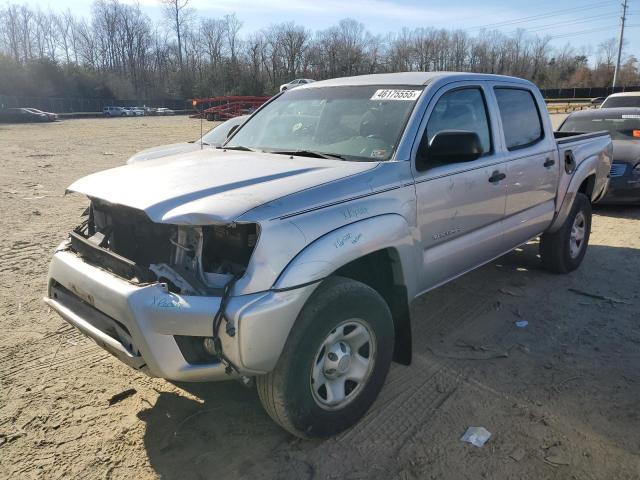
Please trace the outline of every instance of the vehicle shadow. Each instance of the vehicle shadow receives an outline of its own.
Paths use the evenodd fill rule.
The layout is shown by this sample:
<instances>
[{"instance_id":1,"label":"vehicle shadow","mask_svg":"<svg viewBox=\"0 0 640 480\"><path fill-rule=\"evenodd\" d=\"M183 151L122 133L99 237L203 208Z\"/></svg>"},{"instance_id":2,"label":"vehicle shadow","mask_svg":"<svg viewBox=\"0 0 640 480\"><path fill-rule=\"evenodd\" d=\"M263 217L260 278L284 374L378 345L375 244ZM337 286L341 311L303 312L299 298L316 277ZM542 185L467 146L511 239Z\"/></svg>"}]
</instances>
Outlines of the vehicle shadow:
<instances>
[{"instance_id":1,"label":"vehicle shadow","mask_svg":"<svg viewBox=\"0 0 640 480\"><path fill-rule=\"evenodd\" d=\"M275 424L268 416L260 404L255 388L248 388L235 381L217 383L174 384L184 392L161 392L153 407L139 412L138 417L147 424L144 441L150 463L161 478L241 478L250 473L251 478L274 478L274 474L286 470L290 477L305 478L304 472L308 469L305 464L295 465L278 456L278 451L285 456L294 439ZM256 476L256 471L265 474Z\"/></svg>"},{"instance_id":2,"label":"vehicle shadow","mask_svg":"<svg viewBox=\"0 0 640 480\"><path fill-rule=\"evenodd\" d=\"M570 275L552 275L541 268L536 240L481 268L422 297L412 307L414 362L410 367L393 366L381 395L365 418L352 430L326 441L302 441L285 432L270 419L261 406L256 391L233 381L210 384L175 384L181 391L160 393L155 405L137 414L146 424L144 441L150 465L161 478L246 478L254 479L359 478L405 478L399 458L430 455L429 446L447 442L450 448L459 448L460 428L472 423L478 414L469 404L469 395L496 394L485 401L488 414L501 419L508 440L530 437L528 432L519 432L521 420L514 417L513 403L502 398L546 398L544 407L550 416L560 416L629 451L640 441L637 434L629 436L629 419L639 391L640 378L633 367L637 344L622 341L635 327L633 310L639 302L633 284L640 262L639 249L592 245L581 268ZM436 478L462 478L455 473L458 463L439 457L427 468L449 468ZM623 299L627 303L615 304L570 292L571 287ZM527 471L533 474L538 467L534 459L519 463L514 478ZM487 357L487 345L507 351L509 356ZM520 315L530 321L526 330L513 327ZM478 342L483 351L470 351L468 340ZM572 379L571 388L559 383L555 376ZM602 408L608 401L620 406L617 412ZM538 442L555 430L547 426ZM482 459L483 465L488 469L492 458ZM476 389L475 384L488 385L488 389ZM626 390L611 386L623 382ZM619 361L609 360L613 350ZM624 219L636 213L630 209ZM596 392L589 384L600 386Z\"/></svg>"},{"instance_id":3,"label":"vehicle shadow","mask_svg":"<svg viewBox=\"0 0 640 480\"><path fill-rule=\"evenodd\" d=\"M625 219L640 219L640 205L602 205L598 204L593 207L594 214L605 216L618 218Z\"/></svg>"}]
</instances>

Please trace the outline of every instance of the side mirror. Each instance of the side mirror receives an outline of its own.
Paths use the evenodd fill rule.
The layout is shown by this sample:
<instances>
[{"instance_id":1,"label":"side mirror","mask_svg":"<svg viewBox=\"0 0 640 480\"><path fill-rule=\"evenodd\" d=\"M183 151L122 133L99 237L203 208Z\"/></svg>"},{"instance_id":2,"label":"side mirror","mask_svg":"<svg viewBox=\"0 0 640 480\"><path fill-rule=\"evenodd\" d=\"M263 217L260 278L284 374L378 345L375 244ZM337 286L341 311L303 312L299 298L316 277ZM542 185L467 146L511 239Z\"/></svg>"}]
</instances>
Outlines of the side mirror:
<instances>
[{"instance_id":1,"label":"side mirror","mask_svg":"<svg viewBox=\"0 0 640 480\"><path fill-rule=\"evenodd\" d=\"M428 168L427 161L439 164L453 163L473 161L480 157L484 152L479 136L474 132L462 130L444 130L437 133L427 145L428 138L425 136L422 141L418 153L418 160L417 165L419 171Z\"/></svg>"},{"instance_id":2,"label":"side mirror","mask_svg":"<svg viewBox=\"0 0 640 480\"><path fill-rule=\"evenodd\" d=\"M227 139L229 139L235 132L239 127L239 125L235 125L231 127L226 136Z\"/></svg>"}]
</instances>

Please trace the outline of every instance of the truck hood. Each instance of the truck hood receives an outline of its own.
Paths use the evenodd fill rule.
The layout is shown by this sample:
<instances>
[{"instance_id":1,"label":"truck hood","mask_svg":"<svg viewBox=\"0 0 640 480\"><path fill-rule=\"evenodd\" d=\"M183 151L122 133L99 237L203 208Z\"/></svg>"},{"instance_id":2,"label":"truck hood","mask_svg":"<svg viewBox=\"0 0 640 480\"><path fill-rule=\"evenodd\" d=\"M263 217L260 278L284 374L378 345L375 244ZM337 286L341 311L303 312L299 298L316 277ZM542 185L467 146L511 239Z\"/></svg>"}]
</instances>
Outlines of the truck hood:
<instances>
[{"instance_id":1,"label":"truck hood","mask_svg":"<svg viewBox=\"0 0 640 480\"><path fill-rule=\"evenodd\" d=\"M198 150L202 149L199 142L182 142L173 144L159 146L146 149L138 152L132 156L127 160L127 164L137 163L135 162L150 160L158 158L166 157ZM211 148L211 147L203 144L203 148Z\"/></svg>"},{"instance_id":2,"label":"truck hood","mask_svg":"<svg viewBox=\"0 0 640 480\"><path fill-rule=\"evenodd\" d=\"M68 187L68 191L79 193L114 204L121 205L144 211L153 222L190 225L201 225L227 223L234 221L240 215L256 207L280 198L317 185L360 173L376 167L377 162L356 162L252 152L214 150L207 149L135 163L96 173L78 180ZM291 209L301 207L293 204Z\"/></svg>"},{"instance_id":3,"label":"truck hood","mask_svg":"<svg viewBox=\"0 0 640 480\"><path fill-rule=\"evenodd\" d=\"M613 140L613 162L622 162L630 164L633 166L639 162L640 162L640 140Z\"/></svg>"}]
</instances>

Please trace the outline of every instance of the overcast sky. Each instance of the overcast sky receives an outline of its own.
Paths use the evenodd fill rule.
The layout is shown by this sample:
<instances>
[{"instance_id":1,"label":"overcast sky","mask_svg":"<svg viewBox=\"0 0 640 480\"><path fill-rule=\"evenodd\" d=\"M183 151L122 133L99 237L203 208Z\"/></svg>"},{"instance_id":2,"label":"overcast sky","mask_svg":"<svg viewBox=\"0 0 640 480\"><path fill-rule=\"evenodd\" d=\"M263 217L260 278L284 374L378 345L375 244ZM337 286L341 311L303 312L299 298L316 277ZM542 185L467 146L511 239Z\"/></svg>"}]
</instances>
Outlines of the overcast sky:
<instances>
[{"instance_id":1,"label":"overcast sky","mask_svg":"<svg viewBox=\"0 0 640 480\"><path fill-rule=\"evenodd\" d=\"M391 31L398 31L403 27L437 27L466 29L471 34L477 33L479 27L496 28L506 33L522 28L531 33L553 36L553 46L561 46L569 42L577 48L592 46L591 54L595 53L598 44L607 38L618 37L622 0L481 0L258 0L191 0L190 5L196 9L200 15L216 17L235 12L243 23L242 33L247 33L278 22L293 21L314 30L323 29L335 24L342 18L350 17L362 22L372 33L385 33ZM625 52L640 57L640 0L628 0L629 6L628 27L625 32ZM69 8L78 15L89 15L93 0L12 0L11 3L25 3L45 9L64 10ZM141 7L153 20L162 21L159 0L137 0ZM133 0L127 0L127 3L137 3Z\"/></svg>"}]
</instances>

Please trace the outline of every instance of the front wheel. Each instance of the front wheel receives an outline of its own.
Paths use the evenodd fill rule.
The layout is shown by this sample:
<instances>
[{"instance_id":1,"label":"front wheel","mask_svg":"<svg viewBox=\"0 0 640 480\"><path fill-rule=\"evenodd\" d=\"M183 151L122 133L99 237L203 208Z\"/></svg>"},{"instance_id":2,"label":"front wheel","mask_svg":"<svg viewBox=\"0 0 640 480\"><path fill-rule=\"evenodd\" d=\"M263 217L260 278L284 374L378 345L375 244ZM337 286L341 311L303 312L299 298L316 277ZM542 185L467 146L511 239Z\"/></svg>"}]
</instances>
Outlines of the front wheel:
<instances>
[{"instance_id":1,"label":"front wheel","mask_svg":"<svg viewBox=\"0 0 640 480\"><path fill-rule=\"evenodd\" d=\"M391 363L394 341L393 321L387 304L376 291L357 281L339 277L331 277L323 282L310 298L298 317L275 369L268 374L257 378L258 394L265 409L272 419L294 435L304 438L331 436L354 425L367 411L382 388Z\"/></svg>"},{"instance_id":2,"label":"front wheel","mask_svg":"<svg viewBox=\"0 0 640 480\"><path fill-rule=\"evenodd\" d=\"M568 273L578 268L586 253L590 235L592 215L592 208L589 198L581 193L577 193L574 203L570 212L564 223L559 230L553 233L546 233L541 236L540 245L540 253L543 265L547 269L556 273Z\"/></svg>"}]
</instances>

